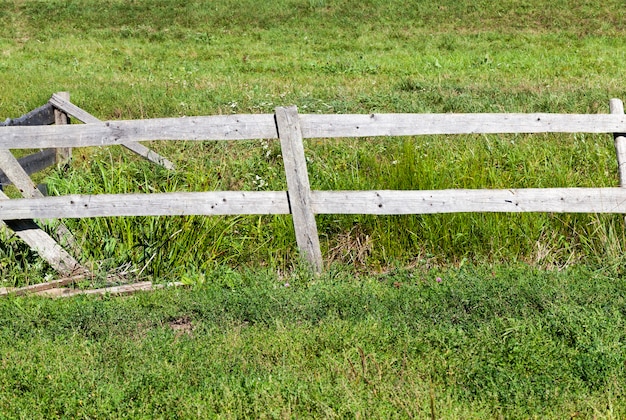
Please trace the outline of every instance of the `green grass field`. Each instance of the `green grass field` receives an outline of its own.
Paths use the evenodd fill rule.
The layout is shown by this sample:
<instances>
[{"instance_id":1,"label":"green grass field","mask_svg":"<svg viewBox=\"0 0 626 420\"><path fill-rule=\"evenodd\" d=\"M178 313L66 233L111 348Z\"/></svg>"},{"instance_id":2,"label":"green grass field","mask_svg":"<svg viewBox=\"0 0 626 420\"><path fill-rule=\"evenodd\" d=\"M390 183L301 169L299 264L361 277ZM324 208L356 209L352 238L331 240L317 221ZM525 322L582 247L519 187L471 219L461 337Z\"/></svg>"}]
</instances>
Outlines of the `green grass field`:
<instances>
[{"instance_id":1,"label":"green grass field","mask_svg":"<svg viewBox=\"0 0 626 420\"><path fill-rule=\"evenodd\" d=\"M551 272L519 267L486 267L443 270L400 270L381 276L354 277L353 273L334 270L316 279L302 272L284 280L265 270L237 272L223 268L192 289L169 290L123 298L82 298L59 300L37 297L0 300L0 409L6 418L213 418L622 418L626 415L624 345L626 326L625 283L618 277L585 269Z\"/></svg>"},{"instance_id":2,"label":"green grass field","mask_svg":"<svg viewBox=\"0 0 626 420\"><path fill-rule=\"evenodd\" d=\"M420 216L317 216L326 271L315 278L300 265L290 217L156 217L65 220L83 248L83 259L101 274L129 265L155 281L183 280L190 287L122 298L83 297L70 300L12 297L0 301L0 413L8 418L176 417L365 418L624 418L624 326L624 219L622 215L456 214ZM76 0L0 1L0 118L17 117L45 103L54 92L69 91L73 102L102 120L244 113L270 113L278 106L297 105L300 113L441 112L533 112L608 113L609 98L626 99L623 77L626 34L624 5L617 1L436 2L315 0L241 1ZM611 135L453 136L314 140L305 143L312 189L374 189L506 188L619 185ZM150 145L177 165L175 172L158 168L118 148L75 149L72 164L36 175L36 182L47 183L50 194L226 190L281 190L286 188L279 145L271 140L233 144L168 142ZM55 273L14 237L5 232L0 247L0 287L37 283Z\"/></svg>"}]
</instances>

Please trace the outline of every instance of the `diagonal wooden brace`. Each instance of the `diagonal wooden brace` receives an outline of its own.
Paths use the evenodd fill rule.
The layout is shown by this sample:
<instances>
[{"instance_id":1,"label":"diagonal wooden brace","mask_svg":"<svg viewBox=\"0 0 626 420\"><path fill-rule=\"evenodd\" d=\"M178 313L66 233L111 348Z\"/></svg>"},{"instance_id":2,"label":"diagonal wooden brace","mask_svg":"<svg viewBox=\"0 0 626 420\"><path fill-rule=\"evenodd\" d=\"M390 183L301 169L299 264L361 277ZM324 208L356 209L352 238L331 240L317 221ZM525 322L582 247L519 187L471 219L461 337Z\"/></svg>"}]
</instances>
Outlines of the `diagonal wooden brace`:
<instances>
[{"instance_id":1,"label":"diagonal wooden brace","mask_svg":"<svg viewBox=\"0 0 626 420\"><path fill-rule=\"evenodd\" d=\"M12 220L4 222L11 229L54 268L63 275L68 275L89 272L83 267L52 238L46 233L32 220ZM5 176L9 179L25 198L40 198L44 195L39 191L25 171L10 151L5 149L0 149L0 167L4 172ZM62 222L56 228L58 236L66 243L76 249L74 237ZM9 199L4 193L0 193L0 199Z\"/></svg>"},{"instance_id":2,"label":"diagonal wooden brace","mask_svg":"<svg viewBox=\"0 0 626 420\"><path fill-rule=\"evenodd\" d=\"M21 239L34 250L56 270L62 275L67 276L77 274L83 274L88 271L79 264L77 260L66 251L51 237L45 232L32 220L7 220L3 222ZM0 191L0 200L10 199L4 193Z\"/></svg>"},{"instance_id":3,"label":"diagonal wooden brace","mask_svg":"<svg viewBox=\"0 0 626 420\"><path fill-rule=\"evenodd\" d=\"M58 94L53 94L49 102L56 108L85 123L98 123L102 121L68 101ZM121 145L146 159L152 162L162 166L169 170L175 169L175 165L164 157L158 154L147 147L137 142L128 142Z\"/></svg>"}]
</instances>

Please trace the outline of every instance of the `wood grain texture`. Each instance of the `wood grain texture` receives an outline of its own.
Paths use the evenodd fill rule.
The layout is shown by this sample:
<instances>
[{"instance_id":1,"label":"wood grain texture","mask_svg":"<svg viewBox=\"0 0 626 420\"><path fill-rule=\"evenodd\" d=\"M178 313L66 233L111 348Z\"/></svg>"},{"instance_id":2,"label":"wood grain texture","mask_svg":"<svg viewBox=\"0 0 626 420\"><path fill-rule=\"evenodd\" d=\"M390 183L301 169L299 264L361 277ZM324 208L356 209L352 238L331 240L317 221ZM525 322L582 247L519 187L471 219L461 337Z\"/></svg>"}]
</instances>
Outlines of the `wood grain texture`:
<instances>
[{"instance_id":1,"label":"wood grain texture","mask_svg":"<svg viewBox=\"0 0 626 420\"><path fill-rule=\"evenodd\" d=\"M69 297L79 295L126 295L144 291L150 291L167 287L178 287L184 284L180 282L176 282L164 284L158 283L153 283L149 281L145 281L136 283L109 287L98 289L90 289L84 290L80 289L58 288L53 288L38 292L36 294L52 297Z\"/></svg>"},{"instance_id":2,"label":"wood grain texture","mask_svg":"<svg viewBox=\"0 0 626 420\"><path fill-rule=\"evenodd\" d=\"M300 114L302 138L390 136L427 135L445 134L534 133L558 132L567 133L583 132L592 133L605 133L626 132L626 116L610 114L584 115L578 114L382 114L360 115L330 115ZM28 127L4 127L0 129L0 148L18 149L23 148L76 147L119 145L130 142L161 140L185 140L194 141L268 139L278 138L273 115L257 114L253 115L239 115L169 118L141 120L114 121L80 125Z\"/></svg>"},{"instance_id":3,"label":"wood grain texture","mask_svg":"<svg viewBox=\"0 0 626 420\"><path fill-rule=\"evenodd\" d=\"M19 190L23 197L28 198L43 197L43 194L38 189L29 176L19 163L18 161L9 150L4 149L0 149L0 168L15 187Z\"/></svg>"},{"instance_id":4,"label":"wood grain texture","mask_svg":"<svg viewBox=\"0 0 626 420\"><path fill-rule=\"evenodd\" d=\"M51 97L50 101L56 108L64 112L85 123L101 123L99 119L75 105L61 95L55 94ZM142 144L135 142L130 142L122 144L122 146L135 153L152 162L162 166L169 170L175 169L175 165L170 161Z\"/></svg>"},{"instance_id":5,"label":"wood grain texture","mask_svg":"<svg viewBox=\"0 0 626 420\"><path fill-rule=\"evenodd\" d=\"M497 190L486 189L466 190L397 191L391 190L367 191L312 191L312 198L315 214L363 214L386 215L479 212L510 212L514 213L529 212L580 213L622 213L626 211L626 191L621 188L539 188L537 189L519 189Z\"/></svg>"},{"instance_id":6,"label":"wood grain texture","mask_svg":"<svg viewBox=\"0 0 626 420\"><path fill-rule=\"evenodd\" d=\"M626 189L626 135L623 131L614 133L614 143L616 151L620 181L620 186ZM611 114L616 115L624 115L624 109L623 102L618 99L611 99L609 105Z\"/></svg>"},{"instance_id":7,"label":"wood grain texture","mask_svg":"<svg viewBox=\"0 0 626 420\"><path fill-rule=\"evenodd\" d=\"M76 282L84 279L87 277L84 273L79 275L71 276L48 282L35 284L22 287L2 290L0 290L0 296L9 295L9 294L17 296L33 293L43 292L49 290L59 288Z\"/></svg>"},{"instance_id":8,"label":"wood grain texture","mask_svg":"<svg viewBox=\"0 0 626 420\"><path fill-rule=\"evenodd\" d=\"M17 159L20 165L28 175L33 174L56 164L56 151L53 149L46 149ZM4 173L0 170L0 183L2 186L11 185L12 183Z\"/></svg>"},{"instance_id":9,"label":"wood grain texture","mask_svg":"<svg viewBox=\"0 0 626 420\"><path fill-rule=\"evenodd\" d=\"M300 251L316 272L321 272L323 264L315 216L311 204L311 192L304 150L302 134L300 128L297 108L293 106L288 108L282 107L276 108L276 123L281 145L281 149L285 170L288 189L289 205L292 214L297 244Z\"/></svg>"},{"instance_id":10,"label":"wood grain texture","mask_svg":"<svg viewBox=\"0 0 626 420\"><path fill-rule=\"evenodd\" d=\"M63 275L70 275L84 272L84 270L77 261L52 238L30 219L25 220L5 220L4 223L21 239L34 250L57 271ZM16 200L8 200L5 194L0 192L0 202L10 202ZM27 201L32 199L23 199Z\"/></svg>"},{"instance_id":11,"label":"wood grain texture","mask_svg":"<svg viewBox=\"0 0 626 420\"><path fill-rule=\"evenodd\" d=\"M38 148L77 147L117 145L139 141L172 140L204 141L217 140L244 140L277 138L274 116L270 115L238 115L195 117L171 118L103 122L99 123L61 126L7 127L0 127L0 148L17 149Z\"/></svg>"},{"instance_id":12,"label":"wood grain texture","mask_svg":"<svg viewBox=\"0 0 626 420\"><path fill-rule=\"evenodd\" d=\"M9 150L0 149L0 167L11 182L19 190L23 197L28 198L44 198L43 194L37 187L26 172L21 166L18 161ZM81 249L78 245L74 237L66 226L62 222L54 221L42 221L52 225L58 240L63 244L69 247L75 255L80 255Z\"/></svg>"},{"instance_id":13,"label":"wood grain texture","mask_svg":"<svg viewBox=\"0 0 626 420\"><path fill-rule=\"evenodd\" d=\"M56 148L56 163L62 163L66 162L70 160L72 156L72 147L65 147L61 148ZM56 125L65 125L69 124L69 118L67 114L63 111L55 108L54 112ZM69 102L70 98L69 92L59 92L54 95L60 98Z\"/></svg>"},{"instance_id":14,"label":"wood grain texture","mask_svg":"<svg viewBox=\"0 0 626 420\"><path fill-rule=\"evenodd\" d=\"M178 215L229 215L252 214L289 214L289 206L286 191L270 192L255 192L217 191L215 192L183 192L177 193L137 194L70 195L32 199L16 199L0 201L0 218L8 219L25 218L41 219L48 218L81 218L111 216L155 216Z\"/></svg>"},{"instance_id":15,"label":"wood grain texture","mask_svg":"<svg viewBox=\"0 0 626 420\"><path fill-rule=\"evenodd\" d=\"M512 212L599 213L626 213L626 188L539 188L538 189L478 190L438 190L416 191L381 190L371 191L311 191L311 204L314 214L367 214L390 215L471 212ZM144 194L92 195L73 195L27 199L16 199L0 201L0 219L28 218L81 218L111 216L221 215L266 214L289 214L290 210L287 195L285 191L247 192L224 191L220 192L199 192Z\"/></svg>"},{"instance_id":16,"label":"wood grain texture","mask_svg":"<svg viewBox=\"0 0 626 420\"><path fill-rule=\"evenodd\" d=\"M596 114L547 114L543 113L527 114L504 113L498 114L481 113L483 114L372 114L368 115L356 114L330 115L304 114L300 115L303 137L309 138L396 136L462 134L527 133L545 133L552 132L573 133L577 132L598 133L626 132L626 118L622 115Z\"/></svg>"}]
</instances>

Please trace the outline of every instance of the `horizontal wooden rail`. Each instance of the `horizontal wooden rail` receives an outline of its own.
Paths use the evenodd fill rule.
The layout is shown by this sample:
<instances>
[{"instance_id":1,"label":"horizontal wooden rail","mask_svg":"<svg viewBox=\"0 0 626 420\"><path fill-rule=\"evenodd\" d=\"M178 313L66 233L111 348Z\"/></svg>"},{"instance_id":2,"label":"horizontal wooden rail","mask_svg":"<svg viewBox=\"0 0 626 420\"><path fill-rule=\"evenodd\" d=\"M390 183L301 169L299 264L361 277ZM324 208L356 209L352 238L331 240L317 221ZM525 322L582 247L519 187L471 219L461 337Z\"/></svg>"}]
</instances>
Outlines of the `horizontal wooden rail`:
<instances>
[{"instance_id":1,"label":"horizontal wooden rail","mask_svg":"<svg viewBox=\"0 0 626 420\"><path fill-rule=\"evenodd\" d=\"M424 190L420 191L386 190L360 191L311 191L311 206L314 214L352 214L397 215L471 212L499 212L608 213L626 213L626 188L543 188L539 189L477 190ZM194 192L83 195L76 195L0 201L0 219L24 219L83 218L113 216L224 215L238 215L291 214L287 191L245 192L217 191L213 192Z\"/></svg>"},{"instance_id":2,"label":"horizontal wooden rail","mask_svg":"<svg viewBox=\"0 0 626 420\"><path fill-rule=\"evenodd\" d=\"M221 192L190 192L122 194L70 195L32 199L14 199L0 202L0 219L10 219L33 218L37 219L54 218L81 218L111 216L157 216L180 215L229 215L252 214L290 214L286 191L270 192L246 192L225 191Z\"/></svg>"},{"instance_id":3,"label":"horizontal wooden rail","mask_svg":"<svg viewBox=\"0 0 626 420\"><path fill-rule=\"evenodd\" d=\"M354 137L395 136L437 135L513 133L610 133L626 129L626 116L605 114L548 114L544 113L528 114L486 114L381 114L359 115L328 115L300 114L303 138Z\"/></svg>"},{"instance_id":4,"label":"horizontal wooden rail","mask_svg":"<svg viewBox=\"0 0 626 420\"><path fill-rule=\"evenodd\" d=\"M355 115L326 115L305 114L299 115L303 138L395 136L462 134L531 133L603 133L626 132L626 116L614 114L387 114ZM0 127L0 148L16 149L123 145L124 143L142 141L171 140L203 141L269 139L278 138L274 114L166 118L139 120L112 121L88 124L17 127Z\"/></svg>"},{"instance_id":5,"label":"horizontal wooden rail","mask_svg":"<svg viewBox=\"0 0 626 420\"><path fill-rule=\"evenodd\" d=\"M212 140L238 140L278 138L273 114L269 115L241 115L171 118L118 121L62 126L10 127L0 128L0 148L18 149L23 148L76 147L122 145L129 142L167 140L205 141Z\"/></svg>"}]
</instances>

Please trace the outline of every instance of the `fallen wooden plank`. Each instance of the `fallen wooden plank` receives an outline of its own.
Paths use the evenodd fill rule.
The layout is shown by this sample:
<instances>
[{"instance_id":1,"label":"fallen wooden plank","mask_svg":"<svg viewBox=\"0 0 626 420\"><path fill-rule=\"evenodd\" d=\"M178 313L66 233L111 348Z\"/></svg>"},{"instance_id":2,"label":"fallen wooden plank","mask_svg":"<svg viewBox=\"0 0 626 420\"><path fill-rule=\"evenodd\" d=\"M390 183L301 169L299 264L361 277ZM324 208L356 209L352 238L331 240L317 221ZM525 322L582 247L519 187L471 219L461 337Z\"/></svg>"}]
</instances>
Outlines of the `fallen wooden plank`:
<instances>
[{"instance_id":1,"label":"fallen wooden plank","mask_svg":"<svg viewBox=\"0 0 626 420\"><path fill-rule=\"evenodd\" d=\"M184 285L180 282L164 284L159 283L155 284L149 281L144 282L97 289L89 289L83 290L79 289L55 288L36 293L52 297L68 297L80 295L125 295L145 291L150 291L167 287L176 287Z\"/></svg>"},{"instance_id":2,"label":"fallen wooden plank","mask_svg":"<svg viewBox=\"0 0 626 420\"><path fill-rule=\"evenodd\" d=\"M0 296L5 296L10 294L18 296L27 294L32 293L42 292L48 290L57 288L71 284L84 279L87 277L85 274L80 274L78 275L72 276L48 282L30 285L18 288L5 288L4 290L0 290Z\"/></svg>"},{"instance_id":3,"label":"fallen wooden plank","mask_svg":"<svg viewBox=\"0 0 626 420\"><path fill-rule=\"evenodd\" d=\"M85 123L97 123L101 122L98 118L85 111L67 100L58 94L53 94L50 100L50 103L64 112ZM170 161L142 144L135 142L130 142L122 144L122 146L152 162L162 166L169 170L175 169L175 165Z\"/></svg>"}]
</instances>

